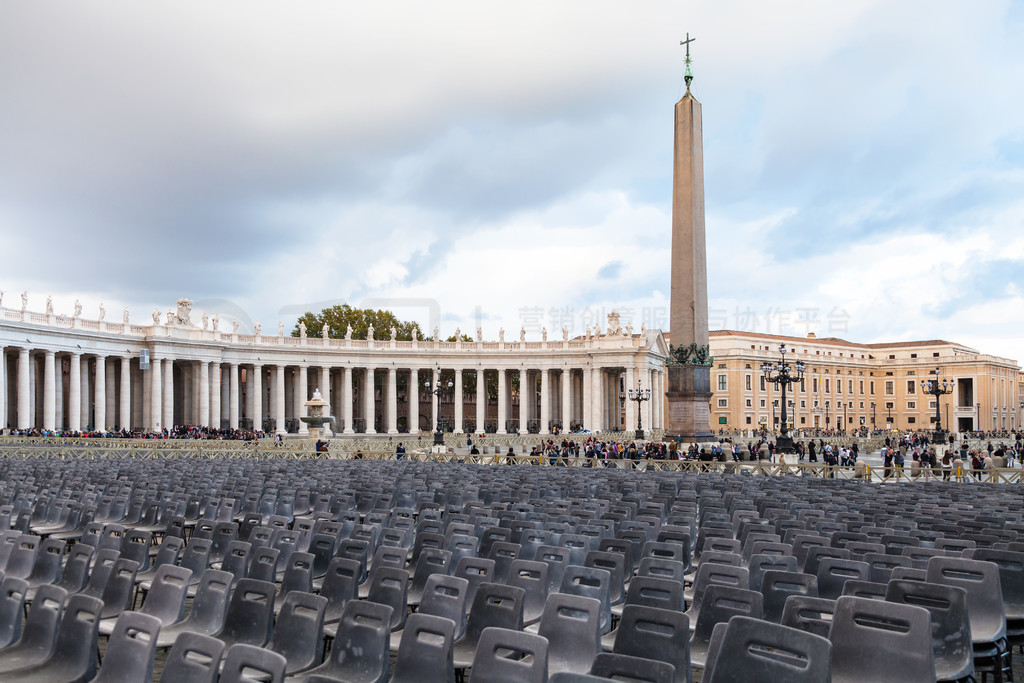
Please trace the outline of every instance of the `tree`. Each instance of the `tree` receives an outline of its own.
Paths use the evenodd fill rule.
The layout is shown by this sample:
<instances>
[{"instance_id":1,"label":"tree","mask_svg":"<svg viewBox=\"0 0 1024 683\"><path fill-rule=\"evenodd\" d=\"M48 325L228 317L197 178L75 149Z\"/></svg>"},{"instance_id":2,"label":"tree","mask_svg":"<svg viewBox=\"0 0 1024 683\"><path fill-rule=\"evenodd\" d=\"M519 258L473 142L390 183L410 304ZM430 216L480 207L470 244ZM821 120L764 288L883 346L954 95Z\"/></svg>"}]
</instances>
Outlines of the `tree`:
<instances>
[{"instance_id":1,"label":"tree","mask_svg":"<svg viewBox=\"0 0 1024 683\"><path fill-rule=\"evenodd\" d=\"M406 341L412 340L413 330L421 340L424 336L417 322L400 321L391 311L354 308L345 303L325 309L319 313L307 312L299 317L292 332L292 336L300 336L300 323L305 323L308 336L319 336L324 325L329 325L329 337L334 338L344 338L350 324L352 326L352 339L366 339L370 324L374 329L374 339L390 339L390 331L393 326L396 330L396 339Z\"/></svg>"}]
</instances>

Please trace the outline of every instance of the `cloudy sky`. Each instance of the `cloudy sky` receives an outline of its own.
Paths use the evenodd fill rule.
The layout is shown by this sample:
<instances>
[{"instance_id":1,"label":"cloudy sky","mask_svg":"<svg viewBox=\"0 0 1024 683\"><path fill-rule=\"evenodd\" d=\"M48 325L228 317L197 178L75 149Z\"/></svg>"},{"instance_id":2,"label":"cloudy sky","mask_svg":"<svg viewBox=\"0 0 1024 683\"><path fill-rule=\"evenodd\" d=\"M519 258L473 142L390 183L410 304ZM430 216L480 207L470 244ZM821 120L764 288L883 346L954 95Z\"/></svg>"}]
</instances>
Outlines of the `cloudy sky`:
<instances>
[{"instance_id":1,"label":"cloudy sky","mask_svg":"<svg viewBox=\"0 0 1024 683\"><path fill-rule=\"evenodd\" d=\"M81 299L89 316L102 300L111 319L126 305L139 322L185 295L201 310L270 328L334 302L385 307L430 329L437 318L444 333L483 327L485 337L568 327L576 334L617 308L626 320L667 329L673 105L684 92L682 37L694 35L694 92L703 105L711 326L876 341L942 337L1024 361L1024 9L1024 3L1003 1L685 2L587 0L382 2L48 2L11 0L0 7L0 286L10 307L25 289L36 311L51 294L60 313Z\"/></svg>"}]
</instances>

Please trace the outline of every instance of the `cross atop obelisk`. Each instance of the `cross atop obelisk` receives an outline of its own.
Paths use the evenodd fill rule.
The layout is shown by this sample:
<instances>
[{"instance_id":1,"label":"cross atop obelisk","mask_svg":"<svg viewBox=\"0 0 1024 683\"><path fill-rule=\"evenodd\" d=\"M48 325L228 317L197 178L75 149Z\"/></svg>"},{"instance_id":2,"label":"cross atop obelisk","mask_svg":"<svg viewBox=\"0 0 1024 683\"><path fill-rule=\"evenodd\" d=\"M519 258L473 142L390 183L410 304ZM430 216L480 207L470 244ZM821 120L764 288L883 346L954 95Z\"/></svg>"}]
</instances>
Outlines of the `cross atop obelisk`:
<instances>
[{"instance_id":1,"label":"cross atop obelisk","mask_svg":"<svg viewBox=\"0 0 1024 683\"><path fill-rule=\"evenodd\" d=\"M684 78L687 89L688 92L693 78L691 67L690 47L689 43L694 42L696 38L691 38L687 32L686 36L686 40L680 42L680 45L684 45L686 49L685 65Z\"/></svg>"}]
</instances>

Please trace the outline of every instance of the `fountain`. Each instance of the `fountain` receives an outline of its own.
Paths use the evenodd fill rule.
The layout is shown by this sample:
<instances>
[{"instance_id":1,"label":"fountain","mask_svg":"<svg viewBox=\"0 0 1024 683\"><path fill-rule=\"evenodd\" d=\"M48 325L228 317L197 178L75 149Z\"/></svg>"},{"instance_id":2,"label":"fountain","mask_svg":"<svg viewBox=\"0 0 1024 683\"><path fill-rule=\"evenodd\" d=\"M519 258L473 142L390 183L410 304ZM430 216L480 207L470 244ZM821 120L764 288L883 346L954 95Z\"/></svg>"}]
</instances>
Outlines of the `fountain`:
<instances>
[{"instance_id":1,"label":"fountain","mask_svg":"<svg viewBox=\"0 0 1024 683\"><path fill-rule=\"evenodd\" d=\"M301 421L309 425L309 439L320 440L323 436L323 428L325 424L333 423L334 417L324 414L324 408L329 406L328 402L324 401L320 393L318 387L314 392L312 398L304 403L308 410L309 416L300 417Z\"/></svg>"}]
</instances>

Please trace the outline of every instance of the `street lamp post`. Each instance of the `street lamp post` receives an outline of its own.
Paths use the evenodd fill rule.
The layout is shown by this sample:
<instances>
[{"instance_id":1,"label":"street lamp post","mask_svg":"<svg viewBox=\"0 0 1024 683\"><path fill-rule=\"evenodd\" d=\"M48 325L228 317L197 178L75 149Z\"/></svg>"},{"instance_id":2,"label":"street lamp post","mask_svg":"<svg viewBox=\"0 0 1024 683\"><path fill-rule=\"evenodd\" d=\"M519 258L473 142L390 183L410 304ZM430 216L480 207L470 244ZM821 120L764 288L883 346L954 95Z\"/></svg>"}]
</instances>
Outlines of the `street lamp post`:
<instances>
[{"instance_id":1,"label":"street lamp post","mask_svg":"<svg viewBox=\"0 0 1024 683\"><path fill-rule=\"evenodd\" d=\"M441 418L441 396L453 387L453 383L450 379L444 386L441 382L439 364L437 364L434 375L433 388L431 390L431 382L429 379L424 382L424 386L428 392L434 394L437 400L437 415L436 430L434 434L434 445L443 445L444 441Z\"/></svg>"},{"instance_id":2,"label":"street lamp post","mask_svg":"<svg viewBox=\"0 0 1024 683\"><path fill-rule=\"evenodd\" d=\"M790 373L790 364L784 359L787 352L785 344L780 345L781 360L775 363L767 362L762 364L761 369L766 381L781 389L781 427L779 435L776 439L776 450L781 453L790 453L794 452L793 440L789 435L786 393L789 386L802 381L805 370L805 364L800 360L795 361L795 374Z\"/></svg>"},{"instance_id":3,"label":"street lamp post","mask_svg":"<svg viewBox=\"0 0 1024 683\"><path fill-rule=\"evenodd\" d=\"M892 418L891 415L891 403L887 402L886 406L887 414L887 428L891 429Z\"/></svg>"},{"instance_id":4,"label":"street lamp post","mask_svg":"<svg viewBox=\"0 0 1024 683\"><path fill-rule=\"evenodd\" d=\"M876 423L876 403L871 401L872 417L871 422L872 426L872 430L874 430Z\"/></svg>"},{"instance_id":5,"label":"street lamp post","mask_svg":"<svg viewBox=\"0 0 1024 683\"><path fill-rule=\"evenodd\" d=\"M637 427L635 436L637 440L641 440L645 439L642 425L641 408L642 402L650 400L651 394L651 389L642 389L642 380L638 379L637 388L628 390L628 399L637 403Z\"/></svg>"},{"instance_id":6,"label":"street lamp post","mask_svg":"<svg viewBox=\"0 0 1024 683\"><path fill-rule=\"evenodd\" d=\"M945 436L942 430L941 421L941 415L939 403L939 396L950 394L954 391L955 380L939 380L940 368L936 367L935 371L929 371L929 375L934 375L934 379L925 379L921 380L922 391L927 395L934 396L936 404L935 409L935 429L933 437L933 443L945 442Z\"/></svg>"}]
</instances>

